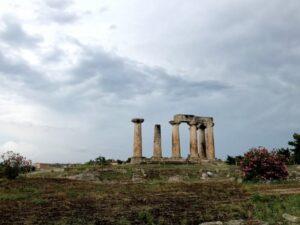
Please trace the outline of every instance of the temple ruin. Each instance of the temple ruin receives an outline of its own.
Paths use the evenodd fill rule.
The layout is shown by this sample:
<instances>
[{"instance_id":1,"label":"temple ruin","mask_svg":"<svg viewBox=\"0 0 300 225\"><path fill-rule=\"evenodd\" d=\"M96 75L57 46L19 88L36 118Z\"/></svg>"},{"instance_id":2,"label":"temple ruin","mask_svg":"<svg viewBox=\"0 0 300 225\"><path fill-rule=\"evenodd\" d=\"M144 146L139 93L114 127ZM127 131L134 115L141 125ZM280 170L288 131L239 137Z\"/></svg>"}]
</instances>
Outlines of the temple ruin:
<instances>
[{"instance_id":1,"label":"temple ruin","mask_svg":"<svg viewBox=\"0 0 300 225\"><path fill-rule=\"evenodd\" d=\"M142 152L142 124L145 120L141 118L135 118L131 120L134 124L134 133L133 156L131 159L131 163L140 163L149 161L156 162L183 162L181 163L189 162L198 163L203 160L207 160L211 161L215 160L215 153L214 140L213 127L214 125L212 117L204 117L192 115L182 114L174 115L173 120L169 121L172 126L172 153L171 157L163 157L161 143L161 127L158 123L154 127L154 133L153 156L149 159L144 158ZM189 125L190 139L190 145L189 154L187 158L183 158L181 154L180 137L179 127L181 123L186 123Z\"/></svg>"}]
</instances>

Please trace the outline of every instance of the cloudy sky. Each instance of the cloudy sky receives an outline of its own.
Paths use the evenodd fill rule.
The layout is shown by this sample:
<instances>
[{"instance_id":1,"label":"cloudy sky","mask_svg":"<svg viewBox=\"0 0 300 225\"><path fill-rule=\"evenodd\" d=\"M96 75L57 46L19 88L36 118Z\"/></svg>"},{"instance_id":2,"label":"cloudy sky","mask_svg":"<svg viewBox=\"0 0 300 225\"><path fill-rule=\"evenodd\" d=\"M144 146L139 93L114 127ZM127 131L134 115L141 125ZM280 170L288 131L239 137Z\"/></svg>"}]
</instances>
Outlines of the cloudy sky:
<instances>
[{"instance_id":1,"label":"cloudy sky","mask_svg":"<svg viewBox=\"0 0 300 225\"><path fill-rule=\"evenodd\" d=\"M168 122L174 114L183 113L215 117L216 157L223 158L227 155L241 154L252 146L285 147L293 132L300 132L300 2L296 0L283 1L233 0L190 0L186 1L134 0L99 1L95 0L40 0L22 1L0 0L0 152L14 150L23 154L34 161L53 162L83 162L101 155L111 158L125 159L131 156L133 125L130 121L134 116L146 119L143 125L143 144L145 156L151 156L154 124L159 123L162 127L164 156L170 155L171 145L171 128ZM183 156L188 154L188 128L185 124L180 127Z\"/></svg>"}]
</instances>

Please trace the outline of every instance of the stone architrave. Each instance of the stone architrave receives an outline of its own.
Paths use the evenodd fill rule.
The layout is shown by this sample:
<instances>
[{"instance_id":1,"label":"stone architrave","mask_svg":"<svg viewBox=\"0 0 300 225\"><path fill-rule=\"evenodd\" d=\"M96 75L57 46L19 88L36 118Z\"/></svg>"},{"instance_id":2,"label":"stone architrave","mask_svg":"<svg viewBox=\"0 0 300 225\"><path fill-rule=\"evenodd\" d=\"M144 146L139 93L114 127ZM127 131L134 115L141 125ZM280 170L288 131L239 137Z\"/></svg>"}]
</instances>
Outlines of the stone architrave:
<instances>
[{"instance_id":1,"label":"stone architrave","mask_svg":"<svg viewBox=\"0 0 300 225\"><path fill-rule=\"evenodd\" d=\"M179 127L180 123L173 121L168 122L172 125L172 158L175 159L181 159L181 153L180 144L180 140Z\"/></svg>"},{"instance_id":2,"label":"stone architrave","mask_svg":"<svg viewBox=\"0 0 300 225\"><path fill-rule=\"evenodd\" d=\"M157 123L154 127L154 139L153 154L153 158L156 159L160 159L162 158L162 154L161 139L161 126L158 124Z\"/></svg>"},{"instance_id":3,"label":"stone architrave","mask_svg":"<svg viewBox=\"0 0 300 225\"><path fill-rule=\"evenodd\" d=\"M144 119L140 118L135 118L131 120L134 124L134 136L133 153L133 159L135 160L142 159L142 124L144 121Z\"/></svg>"},{"instance_id":4,"label":"stone architrave","mask_svg":"<svg viewBox=\"0 0 300 225\"><path fill-rule=\"evenodd\" d=\"M190 158L199 158L198 152L197 133L197 123L196 121L192 121L189 123L190 129Z\"/></svg>"},{"instance_id":5,"label":"stone architrave","mask_svg":"<svg viewBox=\"0 0 300 225\"><path fill-rule=\"evenodd\" d=\"M206 128L204 124L200 124L198 127L198 135L199 133L198 142L198 152L201 159L205 159L207 158L206 153L206 149L205 132L205 128Z\"/></svg>"},{"instance_id":6,"label":"stone architrave","mask_svg":"<svg viewBox=\"0 0 300 225\"><path fill-rule=\"evenodd\" d=\"M208 122L205 131L206 149L206 151L207 159L212 161L215 160L215 154L214 139L213 128L214 124L213 122Z\"/></svg>"}]
</instances>

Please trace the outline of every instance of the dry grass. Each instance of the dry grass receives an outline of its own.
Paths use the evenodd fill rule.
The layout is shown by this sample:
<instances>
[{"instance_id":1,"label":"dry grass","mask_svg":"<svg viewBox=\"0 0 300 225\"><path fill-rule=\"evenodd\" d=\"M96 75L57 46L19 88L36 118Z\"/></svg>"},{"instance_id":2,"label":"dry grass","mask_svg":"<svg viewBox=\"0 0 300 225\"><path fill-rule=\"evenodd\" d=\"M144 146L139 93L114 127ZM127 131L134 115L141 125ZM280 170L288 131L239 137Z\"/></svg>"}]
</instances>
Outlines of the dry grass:
<instances>
[{"instance_id":1,"label":"dry grass","mask_svg":"<svg viewBox=\"0 0 300 225\"><path fill-rule=\"evenodd\" d=\"M82 225L82 222L96 224L115 224L127 221L133 224L149 223L143 220L152 220L157 224L178 224L178 220L190 224L197 224L202 221L247 217L248 204L240 203L248 198L247 194L242 190L240 186L229 182L191 183L163 183L117 184L96 184L92 182L74 181L63 179L52 179L31 178L29 179L21 179L14 181L2 181L0 191L0 213L2 222L11 223L41 224L50 223L54 221L64 224L77 223Z\"/></svg>"},{"instance_id":2,"label":"dry grass","mask_svg":"<svg viewBox=\"0 0 300 225\"><path fill-rule=\"evenodd\" d=\"M299 194L292 193L282 196L278 190L293 190L299 188L299 182L280 182L268 184L256 183L237 184L228 180L228 175L239 176L236 167L231 167L217 162L216 164L198 165L144 165L140 166L124 165L113 167L103 167L81 166L60 171L37 173L12 181L0 180L0 224L193 224L198 224L204 221L258 218L276 224L281 218L283 212L297 214L300 204ZM71 180L65 178L80 174L93 174L95 181ZM214 178L203 181L201 177L202 172L208 170L219 175ZM168 178L175 175L182 177L182 181L170 183ZM133 173L141 177L141 182L137 183L132 181ZM273 195L269 197L264 194Z\"/></svg>"}]
</instances>

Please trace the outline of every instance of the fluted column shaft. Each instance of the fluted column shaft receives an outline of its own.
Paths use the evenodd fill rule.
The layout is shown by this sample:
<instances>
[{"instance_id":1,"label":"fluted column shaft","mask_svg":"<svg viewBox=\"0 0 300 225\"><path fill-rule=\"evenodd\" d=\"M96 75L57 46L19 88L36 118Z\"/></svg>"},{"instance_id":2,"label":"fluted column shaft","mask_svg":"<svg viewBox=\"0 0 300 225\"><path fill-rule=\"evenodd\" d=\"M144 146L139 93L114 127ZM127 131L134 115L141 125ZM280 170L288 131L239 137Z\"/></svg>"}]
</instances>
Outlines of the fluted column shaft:
<instances>
[{"instance_id":1,"label":"fluted column shaft","mask_svg":"<svg viewBox=\"0 0 300 225\"><path fill-rule=\"evenodd\" d=\"M206 159L207 158L206 153L205 132L205 127L206 126L200 125L198 130L199 134L198 143L198 151L199 155L202 159Z\"/></svg>"},{"instance_id":2,"label":"fluted column shaft","mask_svg":"<svg viewBox=\"0 0 300 225\"><path fill-rule=\"evenodd\" d=\"M210 160L214 160L215 158L215 154L214 139L213 128L214 124L213 123L209 123L206 128L205 131L206 147L206 151L207 159Z\"/></svg>"},{"instance_id":3,"label":"fluted column shaft","mask_svg":"<svg viewBox=\"0 0 300 225\"><path fill-rule=\"evenodd\" d=\"M188 124L190 125L190 157L193 158L197 158L199 157L198 153L198 149L197 144L198 146L197 139L197 123L190 122L192 123Z\"/></svg>"},{"instance_id":4,"label":"fluted column shaft","mask_svg":"<svg viewBox=\"0 0 300 225\"><path fill-rule=\"evenodd\" d=\"M179 128L179 124L181 123L177 123L173 121L170 121L170 123L172 126L172 158L181 158L180 139Z\"/></svg>"},{"instance_id":5,"label":"fluted column shaft","mask_svg":"<svg viewBox=\"0 0 300 225\"><path fill-rule=\"evenodd\" d=\"M162 154L161 141L161 126L158 124L156 124L154 128L154 139L153 154L153 158L162 158Z\"/></svg>"},{"instance_id":6,"label":"fluted column shaft","mask_svg":"<svg viewBox=\"0 0 300 225\"><path fill-rule=\"evenodd\" d=\"M144 120L145 119L141 119L137 118L136 119L132 119L132 121L134 124L134 135L133 152L133 157L136 158L142 158L142 124Z\"/></svg>"}]
</instances>

